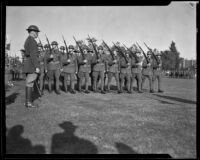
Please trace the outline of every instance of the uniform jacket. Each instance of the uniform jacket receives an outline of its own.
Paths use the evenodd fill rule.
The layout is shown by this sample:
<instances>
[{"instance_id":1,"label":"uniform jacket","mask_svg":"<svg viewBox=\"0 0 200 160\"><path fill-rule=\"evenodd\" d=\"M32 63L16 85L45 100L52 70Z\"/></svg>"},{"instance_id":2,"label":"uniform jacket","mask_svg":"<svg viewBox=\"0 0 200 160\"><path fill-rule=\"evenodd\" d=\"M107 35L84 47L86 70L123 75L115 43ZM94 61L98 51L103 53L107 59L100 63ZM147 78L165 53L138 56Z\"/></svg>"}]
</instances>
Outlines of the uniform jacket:
<instances>
[{"instance_id":1,"label":"uniform jacket","mask_svg":"<svg viewBox=\"0 0 200 160\"><path fill-rule=\"evenodd\" d=\"M24 46L25 52L25 56L23 68L23 72L26 73L34 73L37 67L38 69L39 67L38 52L38 48L37 43L33 37L29 36L28 37L25 42Z\"/></svg>"},{"instance_id":2,"label":"uniform jacket","mask_svg":"<svg viewBox=\"0 0 200 160\"><path fill-rule=\"evenodd\" d=\"M110 72L114 73L119 72L120 68L118 67L120 66L119 63L119 57L117 56L113 57L117 60L117 63L113 63L113 59L111 55L108 55L108 72Z\"/></svg>"},{"instance_id":3,"label":"uniform jacket","mask_svg":"<svg viewBox=\"0 0 200 160\"><path fill-rule=\"evenodd\" d=\"M147 62L145 58L143 61L142 66L143 66L142 73L144 75L152 75L153 74L152 71L152 58L149 59L150 63L149 61L150 65L151 66L147 66Z\"/></svg>"},{"instance_id":4,"label":"uniform jacket","mask_svg":"<svg viewBox=\"0 0 200 160\"><path fill-rule=\"evenodd\" d=\"M46 51L45 58L44 57L45 66L45 70L57 70L61 68L62 68L61 60L61 56L59 51L56 49L52 50L52 53L49 52L51 51ZM53 58L50 57L51 53L53 56Z\"/></svg>"},{"instance_id":5,"label":"uniform jacket","mask_svg":"<svg viewBox=\"0 0 200 160\"><path fill-rule=\"evenodd\" d=\"M40 72L44 72L45 56L46 52L47 51L40 51L39 56Z\"/></svg>"},{"instance_id":6,"label":"uniform jacket","mask_svg":"<svg viewBox=\"0 0 200 160\"><path fill-rule=\"evenodd\" d=\"M93 66L93 71L106 71L107 69L107 55L105 54L99 54L100 60L97 64L97 57L95 53L93 56L92 62Z\"/></svg>"},{"instance_id":7,"label":"uniform jacket","mask_svg":"<svg viewBox=\"0 0 200 160\"><path fill-rule=\"evenodd\" d=\"M85 55L85 59L87 60L87 63L85 63L84 64L82 55L80 55L78 56L78 60L79 72L85 72L90 73L91 71L92 56L90 53L88 53Z\"/></svg>"},{"instance_id":8,"label":"uniform jacket","mask_svg":"<svg viewBox=\"0 0 200 160\"><path fill-rule=\"evenodd\" d=\"M63 68L63 72L68 73L74 73L78 71L77 59L77 55L71 54L69 54L70 63L67 62L67 54L62 54L61 57L61 61Z\"/></svg>"},{"instance_id":9,"label":"uniform jacket","mask_svg":"<svg viewBox=\"0 0 200 160\"><path fill-rule=\"evenodd\" d=\"M142 69L143 56L142 58L142 56L137 58L138 59L138 63L137 64L135 58L132 58L131 61L132 73L141 73Z\"/></svg>"},{"instance_id":10,"label":"uniform jacket","mask_svg":"<svg viewBox=\"0 0 200 160\"><path fill-rule=\"evenodd\" d=\"M159 64L157 63L155 59L153 59L152 63L153 73L154 75L158 75L161 74L161 69L162 63L161 59L157 58L159 62Z\"/></svg>"},{"instance_id":11,"label":"uniform jacket","mask_svg":"<svg viewBox=\"0 0 200 160\"><path fill-rule=\"evenodd\" d=\"M129 67L127 63L126 62L126 61L124 57L120 57L120 73L125 74L131 74L131 58L129 57L127 57L128 61L129 65L130 63Z\"/></svg>"}]
</instances>

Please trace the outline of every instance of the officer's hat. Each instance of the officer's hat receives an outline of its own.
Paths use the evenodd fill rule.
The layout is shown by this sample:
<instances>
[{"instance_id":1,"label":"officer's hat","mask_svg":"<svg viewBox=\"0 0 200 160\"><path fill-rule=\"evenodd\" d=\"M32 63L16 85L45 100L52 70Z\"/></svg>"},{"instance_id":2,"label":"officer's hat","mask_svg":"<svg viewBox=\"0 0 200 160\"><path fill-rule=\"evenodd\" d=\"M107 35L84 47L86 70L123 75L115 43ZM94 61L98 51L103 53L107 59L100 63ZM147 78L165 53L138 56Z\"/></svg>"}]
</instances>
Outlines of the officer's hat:
<instances>
[{"instance_id":1,"label":"officer's hat","mask_svg":"<svg viewBox=\"0 0 200 160\"><path fill-rule=\"evenodd\" d=\"M28 27L29 28L25 30L29 31L33 31L40 32L39 28L35 25L31 25Z\"/></svg>"},{"instance_id":2,"label":"officer's hat","mask_svg":"<svg viewBox=\"0 0 200 160\"><path fill-rule=\"evenodd\" d=\"M54 41L50 44L53 45L57 45L59 44L55 41Z\"/></svg>"},{"instance_id":3,"label":"officer's hat","mask_svg":"<svg viewBox=\"0 0 200 160\"><path fill-rule=\"evenodd\" d=\"M60 50L65 50L65 47L64 46L60 46Z\"/></svg>"}]
</instances>

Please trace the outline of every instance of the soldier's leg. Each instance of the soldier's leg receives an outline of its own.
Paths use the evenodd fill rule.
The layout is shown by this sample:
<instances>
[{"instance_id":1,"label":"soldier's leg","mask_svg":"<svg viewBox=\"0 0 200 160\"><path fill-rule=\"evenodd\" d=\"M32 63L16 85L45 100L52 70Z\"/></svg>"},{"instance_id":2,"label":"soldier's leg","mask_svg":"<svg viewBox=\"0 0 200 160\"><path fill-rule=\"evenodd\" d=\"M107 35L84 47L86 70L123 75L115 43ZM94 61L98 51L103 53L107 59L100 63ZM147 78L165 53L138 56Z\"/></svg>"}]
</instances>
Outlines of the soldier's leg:
<instances>
[{"instance_id":1,"label":"soldier's leg","mask_svg":"<svg viewBox=\"0 0 200 160\"><path fill-rule=\"evenodd\" d=\"M42 93L43 95L44 82L44 73L41 73L39 77L40 89L40 90Z\"/></svg>"},{"instance_id":2,"label":"soldier's leg","mask_svg":"<svg viewBox=\"0 0 200 160\"><path fill-rule=\"evenodd\" d=\"M93 77L92 73L94 72L91 71L89 75L91 80L91 89L93 92Z\"/></svg>"},{"instance_id":3,"label":"soldier's leg","mask_svg":"<svg viewBox=\"0 0 200 160\"><path fill-rule=\"evenodd\" d=\"M161 75L160 73L157 77L158 81L158 92L161 92L162 94L163 90L161 88Z\"/></svg>"},{"instance_id":4,"label":"soldier's leg","mask_svg":"<svg viewBox=\"0 0 200 160\"><path fill-rule=\"evenodd\" d=\"M104 94L105 94L104 89L104 75L105 77L104 71L102 71L100 72L101 86L101 93Z\"/></svg>"},{"instance_id":5,"label":"soldier's leg","mask_svg":"<svg viewBox=\"0 0 200 160\"><path fill-rule=\"evenodd\" d=\"M68 77L67 73L63 73L64 78L63 82L64 80L64 90L67 94L68 91L67 84L67 75Z\"/></svg>"},{"instance_id":6,"label":"soldier's leg","mask_svg":"<svg viewBox=\"0 0 200 160\"><path fill-rule=\"evenodd\" d=\"M152 77L152 88L154 91L154 87L157 79L157 75L155 74L153 74Z\"/></svg>"},{"instance_id":7,"label":"soldier's leg","mask_svg":"<svg viewBox=\"0 0 200 160\"><path fill-rule=\"evenodd\" d=\"M37 74L35 73L31 73L33 74L27 74L26 81L26 95L25 106L28 108L34 108L39 106L33 104L33 98L32 100L33 96L32 98L33 91L32 93L33 89L34 82L37 78Z\"/></svg>"},{"instance_id":8,"label":"soldier's leg","mask_svg":"<svg viewBox=\"0 0 200 160\"><path fill-rule=\"evenodd\" d=\"M59 85L60 81L59 82L60 76L60 70L58 68L56 71L55 69L55 74L56 88L56 93L59 94L60 94L60 89Z\"/></svg>"},{"instance_id":9,"label":"soldier's leg","mask_svg":"<svg viewBox=\"0 0 200 160\"><path fill-rule=\"evenodd\" d=\"M138 92L141 93L142 93L141 89L142 75L141 73L137 73L136 75L137 79L137 84Z\"/></svg>"},{"instance_id":10,"label":"soldier's leg","mask_svg":"<svg viewBox=\"0 0 200 160\"><path fill-rule=\"evenodd\" d=\"M124 77L125 77L124 73L120 73L120 92L123 92L124 82Z\"/></svg>"},{"instance_id":11,"label":"soldier's leg","mask_svg":"<svg viewBox=\"0 0 200 160\"><path fill-rule=\"evenodd\" d=\"M130 88L131 76L132 75L127 73L126 76L127 82L126 86L128 93L131 93Z\"/></svg>"},{"instance_id":12,"label":"soldier's leg","mask_svg":"<svg viewBox=\"0 0 200 160\"><path fill-rule=\"evenodd\" d=\"M152 79L152 75L150 75L148 76L149 82L149 86L151 94L152 93L154 93L154 91L152 81L153 77Z\"/></svg>"},{"instance_id":13,"label":"soldier's leg","mask_svg":"<svg viewBox=\"0 0 200 160\"><path fill-rule=\"evenodd\" d=\"M110 90L110 84L112 79L113 73L112 72L108 72L108 77L107 88L109 92Z\"/></svg>"},{"instance_id":14,"label":"soldier's leg","mask_svg":"<svg viewBox=\"0 0 200 160\"><path fill-rule=\"evenodd\" d=\"M133 92L133 85L135 81L136 74L134 73L132 73L131 76L130 89L131 92Z\"/></svg>"},{"instance_id":15,"label":"soldier's leg","mask_svg":"<svg viewBox=\"0 0 200 160\"><path fill-rule=\"evenodd\" d=\"M146 79L146 75L142 75L141 90L143 90L143 87Z\"/></svg>"},{"instance_id":16,"label":"soldier's leg","mask_svg":"<svg viewBox=\"0 0 200 160\"><path fill-rule=\"evenodd\" d=\"M97 90L97 84L98 72L95 71L94 70L92 74L93 78L93 91L96 92Z\"/></svg>"},{"instance_id":17,"label":"soldier's leg","mask_svg":"<svg viewBox=\"0 0 200 160\"><path fill-rule=\"evenodd\" d=\"M75 77L75 73L70 73L70 83L71 93L74 94L76 93L74 89L74 85Z\"/></svg>"},{"instance_id":18,"label":"soldier's leg","mask_svg":"<svg viewBox=\"0 0 200 160\"><path fill-rule=\"evenodd\" d=\"M119 77L119 73L117 72L115 73L114 74L115 78L117 87L118 93L122 93L120 91L120 86Z\"/></svg>"},{"instance_id":19,"label":"soldier's leg","mask_svg":"<svg viewBox=\"0 0 200 160\"><path fill-rule=\"evenodd\" d=\"M79 82L78 87L78 91L81 92L82 90L83 76L83 72L78 72L78 76Z\"/></svg>"},{"instance_id":20,"label":"soldier's leg","mask_svg":"<svg viewBox=\"0 0 200 160\"><path fill-rule=\"evenodd\" d=\"M89 81L89 73L87 72L83 74L85 74L85 93L90 93L88 89Z\"/></svg>"},{"instance_id":21,"label":"soldier's leg","mask_svg":"<svg viewBox=\"0 0 200 160\"><path fill-rule=\"evenodd\" d=\"M51 70L47 72L48 80L48 85L49 93L53 92L52 91L52 83L50 82L52 82L54 77L53 76L53 71Z\"/></svg>"}]
</instances>

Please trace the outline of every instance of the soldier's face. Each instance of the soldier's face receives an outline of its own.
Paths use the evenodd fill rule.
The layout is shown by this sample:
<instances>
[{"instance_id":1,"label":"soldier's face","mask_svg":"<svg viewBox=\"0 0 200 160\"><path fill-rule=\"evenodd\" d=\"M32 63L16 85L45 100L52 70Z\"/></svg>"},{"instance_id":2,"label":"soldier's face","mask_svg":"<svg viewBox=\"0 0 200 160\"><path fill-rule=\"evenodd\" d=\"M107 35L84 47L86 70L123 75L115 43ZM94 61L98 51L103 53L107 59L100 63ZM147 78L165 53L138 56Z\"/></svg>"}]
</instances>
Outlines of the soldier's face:
<instances>
[{"instance_id":1,"label":"soldier's face","mask_svg":"<svg viewBox=\"0 0 200 160\"><path fill-rule=\"evenodd\" d=\"M99 52L101 55L103 52L103 50L100 49Z\"/></svg>"},{"instance_id":2,"label":"soldier's face","mask_svg":"<svg viewBox=\"0 0 200 160\"><path fill-rule=\"evenodd\" d=\"M87 54L87 50L85 48L83 51L84 54Z\"/></svg>"},{"instance_id":3,"label":"soldier's face","mask_svg":"<svg viewBox=\"0 0 200 160\"><path fill-rule=\"evenodd\" d=\"M55 49L56 49L56 45L52 45L52 48Z\"/></svg>"}]
</instances>

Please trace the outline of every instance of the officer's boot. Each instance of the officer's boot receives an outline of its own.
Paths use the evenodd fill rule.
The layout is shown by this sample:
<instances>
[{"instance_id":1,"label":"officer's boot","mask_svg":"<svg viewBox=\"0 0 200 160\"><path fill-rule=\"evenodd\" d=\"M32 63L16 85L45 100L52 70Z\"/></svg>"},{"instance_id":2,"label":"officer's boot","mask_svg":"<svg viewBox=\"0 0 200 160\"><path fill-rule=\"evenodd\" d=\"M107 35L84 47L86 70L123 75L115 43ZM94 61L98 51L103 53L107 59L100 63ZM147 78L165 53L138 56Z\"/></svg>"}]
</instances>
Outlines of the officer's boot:
<instances>
[{"instance_id":1,"label":"officer's boot","mask_svg":"<svg viewBox=\"0 0 200 160\"><path fill-rule=\"evenodd\" d=\"M29 108L37 108L38 106L33 104L32 97L32 95L33 87L27 87L27 102L26 107Z\"/></svg>"},{"instance_id":2,"label":"officer's boot","mask_svg":"<svg viewBox=\"0 0 200 160\"><path fill-rule=\"evenodd\" d=\"M153 84L151 76L149 79L150 92L150 93L154 93Z\"/></svg>"}]
</instances>

